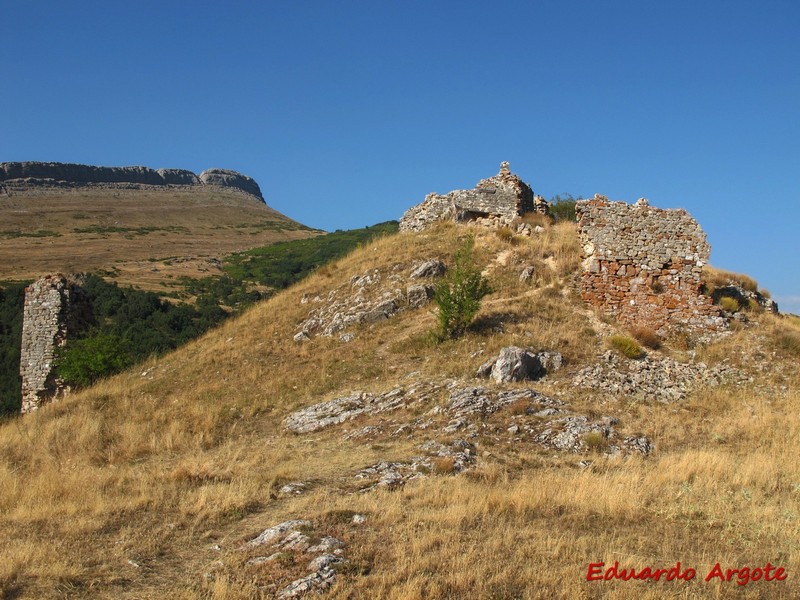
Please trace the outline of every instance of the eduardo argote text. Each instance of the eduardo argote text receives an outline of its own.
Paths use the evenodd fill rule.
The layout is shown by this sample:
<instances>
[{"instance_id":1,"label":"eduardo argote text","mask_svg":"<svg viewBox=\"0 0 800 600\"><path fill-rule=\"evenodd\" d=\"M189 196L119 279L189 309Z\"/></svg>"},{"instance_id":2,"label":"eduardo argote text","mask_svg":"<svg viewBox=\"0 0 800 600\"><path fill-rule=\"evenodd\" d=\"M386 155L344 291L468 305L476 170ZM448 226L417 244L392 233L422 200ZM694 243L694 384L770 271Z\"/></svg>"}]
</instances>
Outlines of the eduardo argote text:
<instances>
[{"instance_id":1,"label":"eduardo argote text","mask_svg":"<svg viewBox=\"0 0 800 600\"><path fill-rule=\"evenodd\" d=\"M669 568L656 568L648 566L640 569L634 568L620 568L617 560L611 566L607 566L605 562L589 563L586 576L587 581L635 580L674 581L692 581L698 576L697 570L691 567L683 568L680 562ZM706 583L715 581L728 582L735 581L737 585L743 586L757 581L772 582L786 581L788 575L784 567L774 566L767 562L765 566L752 567L748 566L736 568L723 568L718 562L706 573L699 574Z\"/></svg>"}]
</instances>

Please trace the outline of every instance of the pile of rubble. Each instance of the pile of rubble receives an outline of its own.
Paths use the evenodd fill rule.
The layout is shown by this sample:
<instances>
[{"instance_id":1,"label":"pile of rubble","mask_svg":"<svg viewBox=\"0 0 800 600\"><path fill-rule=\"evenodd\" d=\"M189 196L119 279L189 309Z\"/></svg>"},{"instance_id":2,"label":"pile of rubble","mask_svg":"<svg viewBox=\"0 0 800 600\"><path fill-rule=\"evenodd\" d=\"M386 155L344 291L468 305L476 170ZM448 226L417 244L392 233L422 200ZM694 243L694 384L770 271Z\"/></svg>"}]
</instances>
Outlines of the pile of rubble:
<instances>
[{"instance_id":1,"label":"pile of rubble","mask_svg":"<svg viewBox=\"0 0 800 600\"><path fill-rule=\"evenodd\" d=\"M610 350L602 354L598 362L579 371L572 380L574 386L614 395L627 396L645 400L654 399L663 402L671 402L684 399L696 387L700 385L716 386L725 383L743 383L750 380L736 368L721 364L709 367L704 363L681 363L668 357L649 355L641 359L635 360L624 358L616 352Z\"/></svg>"}]
</instances>

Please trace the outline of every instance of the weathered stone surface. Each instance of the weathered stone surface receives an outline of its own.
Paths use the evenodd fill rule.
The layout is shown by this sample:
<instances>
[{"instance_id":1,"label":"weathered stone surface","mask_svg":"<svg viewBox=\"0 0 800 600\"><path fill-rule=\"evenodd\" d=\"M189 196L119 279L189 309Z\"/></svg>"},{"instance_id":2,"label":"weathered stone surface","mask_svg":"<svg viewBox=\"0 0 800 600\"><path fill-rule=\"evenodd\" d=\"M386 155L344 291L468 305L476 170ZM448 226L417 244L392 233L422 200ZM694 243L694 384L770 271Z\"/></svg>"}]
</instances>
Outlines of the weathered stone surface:
<instances>
[{"instance_id":1,"label":"weathered stone surface","mask_svg":"<svg viewBox=\"0 0 800 600\"><path fill-rule=\"evenodd\" d=\"M435 288L431 285L412 285L407 288L406 295L409 308L419 308L429 303L435 294Z\"/></svg>"},{"instance_id":2,"label":"weathered stone surface","mask_svg":"<svg viewBox=\"0 0 800 600\"><path fill-rule=\"evenodd\" d=\"M242 549L250 548L265 545L273 545L278 543L292 533L298 533L298 529L311 528L311 522L306 520L288 520L272 527L266 529L255 538L249 541Z\"/></svg>"},{"instance_id":3,"label":"weathered stone surface","mask_svg":"<svg viewBox=\"0 0 800 600\"><path fill-rule=\"evenodd\" d=\"M383 461L367 467L359 471L354 478L368 481L359 491L367 492L379 489L395 489L401 487L411 480L426 477L432 472L441 472L447 474L457 474L475 465L476 448L473 444L465 440L457 439L448 445L433 441L426 442L419 447L426 455L414 457L406 461L389 462Z\"/></svg>"},{"instance_id":4,"label":"weathered stone surface","mask_svg":"<svg viewBox=\"0 0 800 600\"><path fill-rule=\"evenodd\" d=\"M332 336L338 334L343 341L350 341L354 338L341 338L341 333L347 329L362 325L369 325L387 320L400 310L405 303L405 290L399 286L402 278L395 273L385 280L380 271L374 269L352 277L349 284L328 291L326 297L315 296L311 301L315 306L309 312L307 317L300 325L300 331L294 336L296 340L302 341L315 335ZM307 297L305 303L309 302Z\"/></svg>"},{"instance_id":5,"label":"weathered stone surface","mask_svg":"<svg viewBox=\"0 0 800 600\"><path fill-rule=\"evenodd\" d=\"M263 199L260 188L253 178L231 170L213 168L202 172L198 177L201 183L208 185L215 185L225 187L231 187L239 189L249 194Z\"/></svg>"},{"instance_id":6,"label":"weathered stone surface","mask_svg":"<svg viewBox=\"0 0 800 600\"><path fill-rule=\"evenodd\" d=\"M586 303L602 309L628 325L648 327L663 336L676 329L699 333L720 331L727 328L727 324L709 298L701 294L701 269L708 259L710 251L705 234L695 220L684 210L665 210L652 207L642 198L634 206L621 202L609 202L607 198L596 194L595 199L578 201L576 205L578 231L583 248L583 269L580 294Z\"/></svg>"},{"instance_id":7,"label":"weathered stone surface","mask_svg":"<svg viewBox=\"0 0 800 600\"><path fill-rule=\"evenodd\" d=\"M310 406L294 412L284 419L284 426L287 430L299 433L307 433L315 431L353 419L363 414L389 412L412 403L427 399L438 387L433 384L422 384L405 388L395 388L382 394L375 394L360 392Z\"/></svg>"},{"instance_id":8,"label":"weathered stone surface","mask_svg":"<svg viewBox=\"0 0 800 600\"><path fill-rule=\"evenodd\" d=\"M336 576L334 565L346 563L347 559L341 555L346 545L344 541L329 535L324 535L316 545L310 545L311 537L303 532L312 530L312 522L305 520L290 520L266 529L258 536L240 548L241 551L247 551L257 547L266 546L277 551L265 556L254 557L245 562L248 566L256 567L288 555L296 558L304 554L314 554L318 555L309 562L306 568L310 573L293 581L278 593L278 598L299 598L312 593L324 592L334 584Z\"/></svg>"},{"instance_id":9,"label":"weathered stone surface","mask_svg":"<svg viewBox=\"0 0 800 600\"><path fill-rule=\"evenodd\" d=\"M748 380L738 369L724 365L709 367L704 363L680 363L666 356L661 357L651 354L639 360L627 359L612 351L607 351L600 358L599 362L580 371L573 378L573 385L609 394L663 402L672 402L685 399L689 393L699 385L715 386L728 382L738 382L743 383Z\"/></svg>"},{"instance_id":10,"label":"weathered stone surface","mask_svg":"<svg viewBox=\"0 0 800 600\"><path fill-rule=\"evenodd\" d=\"M44 403L60 397L68 391L63 382L58 378L55 367L56 350L66 344L68 338L79 333L91 320L90 306L77 278L54 273L39 279L26 288L23 316L20 367L22 383L22 414L36 410Z\"/></svg>"},{"instance_id":11,"label":"weathered stone surface","mask_svg":"<svg viewBox=\"0 0 800 600\"><path fill-rule=\"evenodd\" d=\"M524 214L535 211L547 214L548 210L547 202L540 197L535 197L529 185L510 172L508 163L503 161L499 172L496 176L479 181L473 190L456 190L445 195L429 194L422 203L409 209L400 220L400 231L421 231L438 221L449 220L459 222L469 222L474 221L496 226L507 225Z\"/></svg>"},{"instance_id":12,"label":"weathered stone surface","mask_svg":"<svg viewBox=\"0 0 800 600\"><path fill-rule=\"evenodd\" d=\"M278 594L279 599L299 598L311 593L323 592L329 589L335 581L336 576L334 570L330 567L326 567L321 570L312 573L291 583Z\"/></svg>"},{"instance_id":13,"label":"weathered stone surface","mask_svg":"<svg viewBox=\"0 0 800 600\"><path fill-rule=\"evenodd\" d=\"M533 278L535 270L534 266L527 266L521 271L519 279L521 282L525 282L529 281Z\"/></svg>"},{"instance_id":14,"label":"weathered stone surface","mask_svg":"<svg viewBox=\"0 0 800 600\"><path fill-rule=\"evenodd\" d=\"M144 166L109 167L53 162L0 162L0 181L8 191L25 191L25 189L47 187L68 188L86 186L99 187L176 186L194 186L211 185L238 189L263 201L263 197L257 183L251 178L235 171L220 169L210 169L203 172L199 176L188 170L176 169L161 169L155 170Z\"/></svg>"},{"instance_id":15,"label":"weathered stone surface","mask_svg":"<svg viewBox=\"0 0 800 600\"><path fill-rule=\"evenodd\" d=\"M440 277L446 272L446 266L440 259L431 259L422 262L413 268L409 276L411 279Z\"/></svg>"},{"instance_id":16,"label":"weathered stone surface","mask_svg":"<svg viewBox=\"0 0 800 600\"><path fill-rule=\"evenodd\" d=\"M563 363L563 359L560 353L543 351L536 353L514 346L501 349L498 357L491 359L480 366L476 374L479 377L490 377L498 383L538 379L550 372L560 369Z\"/></svg>"}]
</instances>

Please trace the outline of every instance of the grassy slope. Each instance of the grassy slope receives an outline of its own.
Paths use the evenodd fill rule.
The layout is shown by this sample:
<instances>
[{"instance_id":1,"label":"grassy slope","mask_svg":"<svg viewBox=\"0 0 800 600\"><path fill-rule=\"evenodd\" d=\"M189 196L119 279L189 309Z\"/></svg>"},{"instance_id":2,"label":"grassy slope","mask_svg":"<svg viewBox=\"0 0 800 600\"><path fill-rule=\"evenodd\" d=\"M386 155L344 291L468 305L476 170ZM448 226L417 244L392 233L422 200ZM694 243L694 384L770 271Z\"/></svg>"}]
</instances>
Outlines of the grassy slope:
<instances>
[{"instance_id":1,"label":"grassy slope","mask_svg":"<svg viewBox=\"0 0 800 600\"><path fill-rule=\"evenodd\" d=\"M271 581L283 584L304 573L283 565L248 566L239 545L263 529L289 518L311 518L320 529L346 539L351 563L330 595L334 598L608 598L795 597L800 573L800 485L797 357L773 349L776 336L787 329L800 332L797 322L759 314L760 328L736 330L730 338L697 351L708 364L726 360L752 371L753 382L743 387L701 389L684 402L669 405L599 396L572 388L567 379L604 348L597 324L562 284L578 265L578 244L570 224L512 246L488 232L478 232L478 258L486 265L496 291L484 301L477 329L463 339L435 346L425 337L436 321L427 309L402 312L388 321L356 329L357 338L349 344L321 337L300 345L290 340L310 308L299 299L350 287L350 277L378 267L385 274L397 263L408 269L415 258L437 256L450 260L464 229L448 226L426 234L390 236L363 248L161 360L116 377L30 416L0 425L0 595L23 598L252 598ZM284 433L280 421L293 409L358 390L386 391L413 371L419 379L461 378L470 386L476 366L508 344L558 349L569 359L568 368L533 386L546 393L559 394L584 413L617 415L623 433L645 433L658 447L648 459L571 455L546 451L531 443L509 444L484 434L476 442L480 459L477 469L456 477L441 475L413 482L399 491L350 495L353 473L371 463L411 456L427 433L362 442L343 440L342 432L371 422L402 423L415 415L392 413L302 436ZM598 561L671 567L677 559L704 574L718 560L726 566L781 564L791 575L786 585L703 583L585 582L587 563ZM312 481L312 491L297 497L277 497L274 490L285 481ZM538 267L535 286L520 283L517 276L525 263ZM368 514L366 526L349 524L349 510ZM580 457L594 460L590 469L575 466ZM666 348L680 359L685 352ZM493 416L501 424L508 413Z\"/></svg>"},{"instance_id":2,"label":"grassy slope","mask_svg":"<svg viewBox=\"0 0 800 600\"><path fill-rule=\"evenodd\" d=\"M172 280L181 276L196 277L221 272L219 264L214 260L233 252L266 245L279 241L309 237L313 232L250 196L233 190L99 190L84 189L77 191L28 193L0 198L0 279L22 280L35 278L46 272L73 272L106 270L120 283L160 292L170 288Z\"/></svg>"}]
</instances>

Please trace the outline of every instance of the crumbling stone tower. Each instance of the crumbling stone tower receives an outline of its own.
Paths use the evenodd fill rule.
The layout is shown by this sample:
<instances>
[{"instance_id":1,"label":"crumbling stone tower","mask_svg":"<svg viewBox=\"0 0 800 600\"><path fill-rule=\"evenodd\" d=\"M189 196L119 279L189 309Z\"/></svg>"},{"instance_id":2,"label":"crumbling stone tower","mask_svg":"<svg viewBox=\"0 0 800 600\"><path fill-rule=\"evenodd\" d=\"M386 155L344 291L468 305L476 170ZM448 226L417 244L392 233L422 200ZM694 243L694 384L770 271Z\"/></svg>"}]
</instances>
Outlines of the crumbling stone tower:
<instances>
[{"instance_id":1,"label":"crumbling stone tower","mask_svg":"<svg viewBox=\"0 0 800 600\"><path fill-rule=\"evenodd\" d=\"M63 395L67 390L57 376L54 364L56 349L65 345L68 337L77 333L87 320L88 302L77 278L56 274L52 274L40 278L25 289L20 368L22 382L22 403L21 410L23 414L36 410L44 403Z\"/></svg>"}]
</instances>

